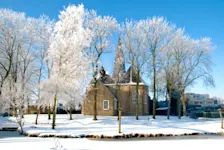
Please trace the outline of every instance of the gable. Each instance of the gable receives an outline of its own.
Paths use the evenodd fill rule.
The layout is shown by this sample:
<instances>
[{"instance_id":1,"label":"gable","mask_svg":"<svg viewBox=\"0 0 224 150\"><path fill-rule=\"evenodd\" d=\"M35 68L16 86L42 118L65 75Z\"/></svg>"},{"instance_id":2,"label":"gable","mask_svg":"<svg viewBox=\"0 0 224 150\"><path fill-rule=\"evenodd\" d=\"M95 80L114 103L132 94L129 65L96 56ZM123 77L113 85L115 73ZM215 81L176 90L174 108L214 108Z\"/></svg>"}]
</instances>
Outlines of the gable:
<instances>
[{"instance_id":1,"label":"gable","mask_svg":"<svg viewBox=\"0 0 224 150\"><path fill-rule=\"evenodd\" d=\"M121 79L119 83L130 83L130 79L131 73L132 68L130 66L129 68L122 78ZM132 71L132 82L136 83L137 79L136 72L134 71ZM142 83L146 84L142 78L140 76L140 83Z\"/></svg>"},{"instance_id":2,"label":"gable","mask_svg":"<svg viewBox=\"0 0 224 150\"><path fill-rule=\"evenodd\" d=\"M97 83L97 88L99 91L100 92L107 92L104 94L110 96L116 100L116 96L110 91L102 81L98 80ZM93 88L91 87L89 87L89 89L87 93L88 94L90 94L90 92L93 92ZM93 86L93 84L90 85Z\"/></svg>"}]
</instances>

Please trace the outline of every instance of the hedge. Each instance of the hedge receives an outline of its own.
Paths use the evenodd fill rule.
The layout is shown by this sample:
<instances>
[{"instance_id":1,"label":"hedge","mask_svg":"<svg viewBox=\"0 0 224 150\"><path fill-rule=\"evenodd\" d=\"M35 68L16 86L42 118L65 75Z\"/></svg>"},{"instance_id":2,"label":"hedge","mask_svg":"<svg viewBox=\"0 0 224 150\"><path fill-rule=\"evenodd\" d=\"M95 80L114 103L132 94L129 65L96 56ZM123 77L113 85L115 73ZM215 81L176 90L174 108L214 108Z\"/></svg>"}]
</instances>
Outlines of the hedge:
<instances>
[{"instance_id":1,"label":"hedge","mask_svg":"<svg viewBox=\"0 0 224 150\"><path fill-rule=\"evenodd\" d=\"M203 115L203 117L208 118L220 118L220 116L219 112L204 112ZM222 114L224 117L224 112Z\"/></svg>"}]
</instances>

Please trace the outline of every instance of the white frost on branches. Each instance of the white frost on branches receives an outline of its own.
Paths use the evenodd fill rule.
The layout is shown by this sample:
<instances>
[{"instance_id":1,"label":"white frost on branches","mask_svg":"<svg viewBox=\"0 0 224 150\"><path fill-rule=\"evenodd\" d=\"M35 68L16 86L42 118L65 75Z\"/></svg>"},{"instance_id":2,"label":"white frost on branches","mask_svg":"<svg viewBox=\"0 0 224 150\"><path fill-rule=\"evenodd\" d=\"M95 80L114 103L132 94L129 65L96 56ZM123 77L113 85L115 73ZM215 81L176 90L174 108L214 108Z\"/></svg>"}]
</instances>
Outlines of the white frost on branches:
<instances>
[{"instance_id":1,"label":"white frost on branches","mask_svg":"<svg viewBox=\"0 0 224 150\"><path fill-rule=\"evenodd\" d=\"M52 42L48 51L48 57L50 57L53 63L52 73L48 82L53 87L52 91L55 91L54 94L58 94L59 98L63 100L62 95L67 95L66 99L69 99L68 96L73 100L81 101L77 97L81 94L75 91L80 91L84 90L79 88L83 88L78 81L82 81L83 82L87 80L89 68L90 63L85 54L85 50L89 45L91 41L91 34L90 30L84 28L83 24L85 13L83 5L74 6L76 5L70 5L64 10L60 12L59 19L54 28L54 37ZM79 94L74 96L74 93Z\"/></svg>"}]
</instances>

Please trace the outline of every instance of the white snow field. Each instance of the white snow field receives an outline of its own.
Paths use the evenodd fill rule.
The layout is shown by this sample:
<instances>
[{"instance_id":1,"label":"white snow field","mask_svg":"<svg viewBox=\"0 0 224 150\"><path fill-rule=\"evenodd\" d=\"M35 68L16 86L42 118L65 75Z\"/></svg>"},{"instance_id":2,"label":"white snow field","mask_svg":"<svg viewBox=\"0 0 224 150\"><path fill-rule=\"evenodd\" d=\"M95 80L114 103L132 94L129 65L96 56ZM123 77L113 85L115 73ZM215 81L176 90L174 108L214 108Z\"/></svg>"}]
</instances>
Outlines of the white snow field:
<instances>
[{"instance_id":1,"label":"white snow field","mask_svg":"<svg viewBox=\"0 0 224 150\"><path fill-rule=\"evenodd\" d=\"M127 150L148 150L152 149L159 150L189 150L200 149L205 150L222 149L223 143L224 138L220 137L215 137L211 139L202 138L186 139L175 139L167 140L169 139L157 140L153 139L143 140L120 140L102 141L98 140L80 139L73 139L47 138L43 138L25 137L17 135L10 135L7 137L6 133L0 132L0 148L2 150L59 150ZM6 135L5 138L1 136L2 133ZM181 137L176 137L179 138Z\"/></svg>"},{"instance_id":2,"label":"white snow field","mask_svg":"<svg viewBox=\"0 0 224 150\"><path fill-rule=\"evenodd\" d=\"M74 137L84 135L97 135L112 136L126 134L133 134L137 133L142 134L170 134L177 135L195 133L219 133L223 131L220 126L221 126L220 119L193 119L185 117L179 119L176 117L171 117L170 120L166 120L166 116L156 116L155 120L150 116L140 116L139 120L135 120L135 116L126 116L122 117L121 126L121 132L123 133L118 134L118 122L116 116L106 116L108 117L98 116L98 121L93 121L92 116L73 115L73 120L69 120L69 115L56 115L56 129L54 130L51 129L51 124L52 120L48 120L47 115L39 115L39 124L37 125L34 124L35 120L35 115L25 115L25 122L24 129L25 133L30 134L34 134L40 136L45 136L49 135L58 136L67 135L65 136ZM8 119L13 119L12 117Z\"/></svg>"},{"instance_id":3,"label":"white snow field","mask_svg":"<svg viewBox=\"0 0 224 150\"><path fill-rule=\"evenodd\" d=\"M14 122L16 121L9 119L7 118L9 117L1 117L0 115L0 130L2 130L4 128L17 128L18 126L18 124Z\"/></svg>"}]
</instances>

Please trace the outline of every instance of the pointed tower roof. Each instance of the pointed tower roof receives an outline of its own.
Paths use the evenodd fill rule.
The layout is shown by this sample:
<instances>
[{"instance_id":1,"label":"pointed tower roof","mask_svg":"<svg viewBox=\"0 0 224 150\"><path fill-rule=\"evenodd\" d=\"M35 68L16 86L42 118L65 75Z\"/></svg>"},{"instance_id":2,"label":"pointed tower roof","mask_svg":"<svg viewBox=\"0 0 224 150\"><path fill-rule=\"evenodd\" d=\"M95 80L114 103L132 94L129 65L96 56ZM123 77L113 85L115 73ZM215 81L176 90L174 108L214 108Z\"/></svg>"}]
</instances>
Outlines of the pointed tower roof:
<instances>
[{"instance_id":1,"label":"pointed tower roof","mask_svg":"<svg viewBox=\"0 0 224 150\"><path fill-rule=\"evenodd\" d=\"M120 37L119 36L118 41L116 52L116 55L114 63L114 68L112 78L117 79L118 77L122 77L125 72L125 62L124 55L122 50L122 46Z\"/></svg>"}]
</instances>

